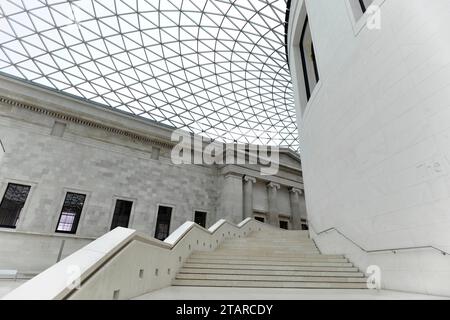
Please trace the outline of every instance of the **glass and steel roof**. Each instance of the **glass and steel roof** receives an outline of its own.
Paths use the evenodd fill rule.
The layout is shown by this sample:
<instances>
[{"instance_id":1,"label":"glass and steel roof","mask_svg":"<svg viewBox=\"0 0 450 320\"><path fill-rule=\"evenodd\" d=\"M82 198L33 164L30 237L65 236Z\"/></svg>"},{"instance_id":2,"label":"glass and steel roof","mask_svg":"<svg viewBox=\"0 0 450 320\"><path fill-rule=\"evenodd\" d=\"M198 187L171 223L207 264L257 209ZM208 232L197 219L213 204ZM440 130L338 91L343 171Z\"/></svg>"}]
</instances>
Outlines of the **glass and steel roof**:
<instances>
[{"instance_id":1,"label":"glass and steel roof","mask_svg":"<svg viewBox=\"0 0 450 320\"><path fill-rule=\"evenodd\" d=\"M0 72L20 78L178 128L183 128L219 141L289 146L294 150L298 150L297 130L291 81L285 50L285 26L286 0L0 0Z\"/></svg>"}]
</instances>

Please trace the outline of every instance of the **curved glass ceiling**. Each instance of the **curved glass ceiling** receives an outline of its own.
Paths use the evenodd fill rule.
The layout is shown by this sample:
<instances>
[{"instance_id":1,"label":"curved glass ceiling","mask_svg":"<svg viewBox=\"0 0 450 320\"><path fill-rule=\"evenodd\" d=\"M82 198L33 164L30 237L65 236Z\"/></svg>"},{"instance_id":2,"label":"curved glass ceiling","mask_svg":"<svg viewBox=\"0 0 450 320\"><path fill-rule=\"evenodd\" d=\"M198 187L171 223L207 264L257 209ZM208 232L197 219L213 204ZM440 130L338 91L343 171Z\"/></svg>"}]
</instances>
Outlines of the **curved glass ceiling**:
<instances>
[{"instance_id":1,"label":"curved glass ceiling","mask_svg":"<svg viewBox=\"0 0 450 320\"><path fill-rule=\"evenodd\" d=\"M220 141L288 146L298 151L297 130L291 81L285 54L284 27L287 0L51 0L0 0L0 71L30 81L178 128L182 128Z\"/></svg>"}]
</instances>

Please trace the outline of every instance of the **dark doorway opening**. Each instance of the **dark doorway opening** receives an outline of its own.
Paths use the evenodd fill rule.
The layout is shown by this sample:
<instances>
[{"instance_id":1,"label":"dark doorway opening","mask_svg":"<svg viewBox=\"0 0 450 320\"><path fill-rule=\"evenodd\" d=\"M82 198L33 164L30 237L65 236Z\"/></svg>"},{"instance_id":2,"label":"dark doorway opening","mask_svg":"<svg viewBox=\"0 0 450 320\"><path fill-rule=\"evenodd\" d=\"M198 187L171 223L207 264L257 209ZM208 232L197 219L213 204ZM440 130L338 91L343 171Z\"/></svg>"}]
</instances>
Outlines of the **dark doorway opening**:
<instances>
[{"instance_id":1,"label":"dark doorway opening","mask_svg":"<svg viewBox=\"0 0 450 320\"><path fill-rule=\"evenodd\" d=\"M169 235L170 228L171 216L173 208L164 206L159 206L158 210L158 214L155 232L155 238L160 240L162 241L166 239Z\"/></svg>"},{"instance_id":2,"label":"dark doorway opening","mask_svg":"<svg viewBox=\"0 0 450 320\"><path fill-rule=\"evenodd\" d=\"M195 213L194 222L203 227L204 228L206 228L206 221L207 213L205 212L199 211L195 211Z\"/></svg>"},{"instance_id":3,"label":"dark doorway opening","mask_svg":"<svg viewBox=\"0 0 450 320\"><path fill-rule=\"evenodd\" d=\"M121 227L128 228L133 202L124 200L117 200L116 203L115 209L112 222L111 229L112 230L118 227Z\"/></svg>"},{"instance_id":4,"label":"dark doorway opening","mask_svg":"<svg viewBox=\"0 0 450 320\"><path fill-rule=\"evenodd\" d=\"M280 224L280 228L283 229L288 230L288 222L286 221L280 221L279 224Z\"/></svg>"}]
</instances>

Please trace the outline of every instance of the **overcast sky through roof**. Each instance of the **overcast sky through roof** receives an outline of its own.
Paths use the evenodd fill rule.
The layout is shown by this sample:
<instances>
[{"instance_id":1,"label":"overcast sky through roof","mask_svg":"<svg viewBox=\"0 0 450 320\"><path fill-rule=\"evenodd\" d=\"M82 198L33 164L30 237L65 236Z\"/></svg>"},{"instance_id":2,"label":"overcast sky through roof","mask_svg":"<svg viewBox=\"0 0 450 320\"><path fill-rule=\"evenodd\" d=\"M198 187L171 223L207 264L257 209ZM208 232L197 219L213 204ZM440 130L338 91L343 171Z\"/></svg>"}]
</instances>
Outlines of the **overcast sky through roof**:
<instances>
[{"instance_id":1,"label":"overcast sky through roof","mask_svg":"<svg viewBox=\"0 0 450 320\"><path fill-rule=\"evenodd\" d=\"M284 30L286 0L114 0L0 0L0 72L5 73L169 125L209 137L220 141L288 146L298 151L298 137L291 81L285 53Z\"/></svg>"}]
</instances>

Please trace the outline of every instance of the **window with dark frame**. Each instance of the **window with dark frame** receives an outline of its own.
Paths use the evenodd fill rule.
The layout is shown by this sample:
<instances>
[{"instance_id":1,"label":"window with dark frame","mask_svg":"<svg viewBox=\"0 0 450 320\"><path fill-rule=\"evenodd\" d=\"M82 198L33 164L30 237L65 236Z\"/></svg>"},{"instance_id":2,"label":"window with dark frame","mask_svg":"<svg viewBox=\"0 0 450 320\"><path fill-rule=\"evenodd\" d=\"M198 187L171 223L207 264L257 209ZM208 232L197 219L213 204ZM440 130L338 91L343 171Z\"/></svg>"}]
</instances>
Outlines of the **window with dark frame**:
<instances>
[{"instance_id":1,"label":"window with dark frame","mask_svg":"<svg viewBox=\"0 0 450 320\"><path fill-rule=\"evenodd\" d=\"M363 13L365 13L366 9L367 11L366 6L363 0L359 0L360 5Z\"/></svg>"},{"instance_id":2,"label":"window with dark frame","mask_svg":"<svg viewBox=\"0 0 450 320\"><path fill-rule=\"evenodd\" d=\"M19 218L21 212L24 206L29 193L31 188L31 186L9 183L7 187L0 206L0 227L5 228L16 228L17 222Z\"/></svg>"},{"instance_id":3,"label":"window with dark frame","mask_svg":"<svg viewBox=\"0 0 450 320\"><path fill-rule=\"evenodd\" d=\"M207 213L205 212L199 211L195 211L194 222L203 227L204 229L206 226L206 221Z\"/></svg>"},{"instance_id":4,"label":"window with dark frame","mask_svg":"<svg viewBox=\"0 0 450 320\"><path fill-rule=\"evenodd\" d=\"M358 0L363 14L364 13L366 12L368 7L373 3L373 0Z\"/></svg>"},{"instance_id":5,"label":"window with dark frame","mask_svg":"<svg viewBox=\"0 0 450 320\"><path fill-rule=\"evenodd\" d=\"M172 212L173 208L165 206L159 206L158 209L158 213L156 226L155 233L155 238L159 240L163 241L169 236L171 217Z\"/></svg>"},{"instance_id":6,"label":"window with dark frame","mask_svg":"<svg viewBox=\"0 0 450 320\"><path fill-rule=\"evenodd\" d=\"M265 218L261 217L255 217L254 219L260 222L264 223L265 222Z\"/></svg>"},{"instance_id":7,"label":"window with dark frame","mask_svg":"<svg viewBox=\"0 0 450 320\"><path fill-rule=\"evenodd\" d=\"M288 221L281 220L280 222L279 220L280 228L283 229L287 230L289 229L288 226Z\"/></svg>"},{"instance_id":8,"label":"window with dark frame","mask_svg":"<svg viewBox=\"0 0 450 320\"><path fill-rule=\"evenodd\" d=\"M312 92L319 80L319 76L316 58L314 47L312 40L312 36L310 31L309 24L308 16L306 16L302 31L300 42L300 49L302 64L305 86L307 101L310 99Z\"/></svg>"},{"instance_id":9,"label":"window with dark frame","mask_svg":"<svg viewBox=\"0 0 450 320\"><path fill-rule=\"evenodd\" d=\"M301 222L301 226L302 230L309 230L309 228L307 220L302 219Z\"/></svg>"},{"instance_id":10,"label":"window with dark frame","mask_svg":"<svg viewBox=\"0 0 450 320\"><path fill-rule=\"evenodd\" d=\"M66 195L63 206L58 223L57 227L56 232L60 233L64 233L75 234L77 230L78 225L81 215L86 198L86 195L69 192Z\"/></svg>"},{"instance_id":11,"label":"window with dark frame","mask_svg":"<svg viewBox=\"0 0 450 320\"><path fill-rule=\"evenodd\" d=\"M112 230L118 227L128 228L133 202L131 201L122 200L118 199L116 202L113 218L111 226L111 230Z\"/></svg>"}]
</instances>

